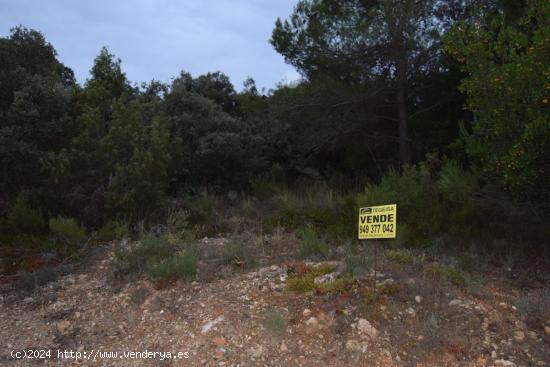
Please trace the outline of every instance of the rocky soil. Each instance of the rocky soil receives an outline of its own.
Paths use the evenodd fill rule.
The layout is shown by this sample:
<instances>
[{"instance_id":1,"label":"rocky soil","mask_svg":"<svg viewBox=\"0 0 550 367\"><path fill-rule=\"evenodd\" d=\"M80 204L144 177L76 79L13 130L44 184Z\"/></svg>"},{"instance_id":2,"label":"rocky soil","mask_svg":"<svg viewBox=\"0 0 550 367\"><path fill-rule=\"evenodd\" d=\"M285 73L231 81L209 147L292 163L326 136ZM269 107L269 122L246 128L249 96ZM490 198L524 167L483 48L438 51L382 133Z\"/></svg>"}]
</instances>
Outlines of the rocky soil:
<instances>
[{"instance_id":1,"label":"rocky soil","mask_svg":"<svg viewBox=\"0 0 550 367\"><path fill-rule=\"evenodd\" d=\"M487 297L475 296L463 290L431 284L391 266L382 269L379 281L398 285L396 294L372 305L365 305L360 291L372 282L371 277L357 278L351 290L340 293L297 293L285 291L287 268L284 264L276 264L206 282L178 282L161 288L145 279L117 285L108 277L113 245L105 245L101 256L91 264L29 293L4 290L0 297L0 366L60 365L65 366L493 366L549 366L550 328L528 329L510 298L514 291L493 286L490 280L483 284ZM171 359L151 358L92 358L95 352L145 352L187 353L188 358ZM11 350L52 350L51 359L13 359ZM57 350L86 353L86 358L58 359Z\"/></svg>"}]
</instances>

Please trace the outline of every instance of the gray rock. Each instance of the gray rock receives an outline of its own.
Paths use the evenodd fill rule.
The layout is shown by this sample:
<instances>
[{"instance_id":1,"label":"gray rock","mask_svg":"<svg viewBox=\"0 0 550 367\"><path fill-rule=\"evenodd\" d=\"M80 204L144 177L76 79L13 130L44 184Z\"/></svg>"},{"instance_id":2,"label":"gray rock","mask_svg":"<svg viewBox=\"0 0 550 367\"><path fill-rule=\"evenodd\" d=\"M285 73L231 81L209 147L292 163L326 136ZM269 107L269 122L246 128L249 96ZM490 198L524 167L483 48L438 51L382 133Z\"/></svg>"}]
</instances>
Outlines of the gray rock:
<instances>
[{"instance_id":1,"label":"gray rock","mask_svg":"<svg viewBox=\"0 0 550 367\"><path fill-rule=\"evenodd\" d=\"M500 359L495 361L495 367L516 367L516 365L514 362L507 360Z\"/></svg>"},{"instance_id":2,"label":"gray rock","mask_svg":"<svg viewBox=\"0 0 550 367\"><path fill-rule=\"evenodd\" d=\"M336 272L333 272L331 273L319 276L314 279L314 283L315 285L319 285L335 281L338 277L340 275Z\"/></svg>"},{"instance_id":3,"label":"gray rock","mask_svg":"<svg viewBox=\"0 0 550 367\"><path fill-rule=\"evenodd\" d=\"M372 339L375 339L378 335L379 333L377 329L372 326L370 322L365 319L359 319L357 324L357 328L360 333L367 336Z\"/></svg>"},{"instance_id":4,"label":"gray rock","mask_svg":"<svg viewBox=\"0 0 550 367\"><path fill-rule=\"evenodd\" d=\"M458 299L454 299L449 302L449 306L458 306L462 304L462 301Z\"/></svg>"}]
</instances>

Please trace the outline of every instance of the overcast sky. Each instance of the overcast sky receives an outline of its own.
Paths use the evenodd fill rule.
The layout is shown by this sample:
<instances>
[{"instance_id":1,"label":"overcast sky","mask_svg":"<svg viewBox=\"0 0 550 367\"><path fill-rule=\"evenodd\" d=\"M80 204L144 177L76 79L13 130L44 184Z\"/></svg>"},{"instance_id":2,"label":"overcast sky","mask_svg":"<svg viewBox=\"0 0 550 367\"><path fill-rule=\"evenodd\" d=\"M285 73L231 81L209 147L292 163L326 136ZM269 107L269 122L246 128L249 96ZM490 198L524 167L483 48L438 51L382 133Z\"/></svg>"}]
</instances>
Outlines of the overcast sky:
<instances>
[{"instance_id":1,"label":"overcast sky","mask_svg":"<svg viewBox=\"0 0 550 367\"><path fill-rule=\"evenodd\" d=\"M82 83L87 77L93 61L102 46L108 46L111 52L121 59L123 69L130 81L140 83L154 79L167 82L184 70L195 76L211 71L219 70L229 75L237 90L241 90L244 79L249 75L256 80L258 87L272 88L278 82L284 79L291 81L297 79L298 75L292 66L285 64L282 56L275 52L268 42L277 17L287 18L298 0L67 0L0 0L0 36L8 36L10 28L20 24L41 31L58 52L59 59L74 70L77 80Z\"/></svg>"}]
</instances>

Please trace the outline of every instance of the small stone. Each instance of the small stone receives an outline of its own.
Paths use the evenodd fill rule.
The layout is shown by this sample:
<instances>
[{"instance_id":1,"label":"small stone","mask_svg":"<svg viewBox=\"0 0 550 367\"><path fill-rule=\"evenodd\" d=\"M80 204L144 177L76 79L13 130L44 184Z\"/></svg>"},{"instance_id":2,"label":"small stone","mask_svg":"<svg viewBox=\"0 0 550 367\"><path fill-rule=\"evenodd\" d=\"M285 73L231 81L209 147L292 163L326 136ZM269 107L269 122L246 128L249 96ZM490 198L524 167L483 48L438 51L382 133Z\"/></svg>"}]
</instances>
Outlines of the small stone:
<instances>
[{"instance_id":1,"label":"small stone","mask_svg":"<svg viewBox=\"0 0 550 367\"><path fill-rule=\"evenodd\" d=\"M318 321L316 317L311 317L306 321L306 325L315 327L318 326Z\"/></svg>"},{"instance_id":2,"label":"small stone","mask_svg":"<svg viewBox=\"0 0 550 367\"><path fill-rule=\"evenodd\" d=\"M327 283L333 282L337 279L339 274L337 272L333 272L331 273L319 276L314 279L314 283L315 285L319 285Z\"/></svg>"},{"instance_id":3,"label":"small stone","mask_svg":"<svg viewBox=\"0 0 550 367\"><path fill-rule=\"evenodd\" d=\"M225 319L221 316L204 324L201 331L203 334L208 332L209 331L216 325Z\"/></svg>"},{"instance_id":4,"label":"small stone","mask_svg":"<svg viewBox=\"0 0 550 367\"><path fill-rule=\"evenodd\" d=\"M284 342L282 342L280 346L280 351L283 352L287 352L288 350L288 348Z\"/></svg>"},{"instance_id":5,"label":"small stone","mask_svg":"<svg viewBox=\"0 0 550 367\"><path fill-rule=\"evenodd\" d=\"M484 330L484 331L488 330L489 324L489 320L486 318L484 318L482 325L482 330Z\"/></svg>"},{"instance_id":6,"label":"small stone","mask_svg":"<svg viewBox=\"0 0 550 367\"><path fill-rule=\"evenodd\" d=\"M65 333L70 326L70 322L67 320L65 320L58 323L57 324L57 329L61 334Z\"/></svg>"},{"instance_id":7,"label":"small stone","mask_svg":"<svg viewBox=\"0 0 550 367\"><path fill-rule=\"evenodd\" d=\"M346 343L346 349L353 352L354 351L361 351L362 348L359 342L355 340L348 340Z\"/></svg>"},{"instance_id":8,"label":"small stone","mask_svg":"<svg viewBox=\"0 0 550 367\"><path fill-rule=\"evenodd\" d=\"M377 329L372 326L370 322L365 319L359 319L358 322L357 327L360 333L364 334L373 339L377 337L379 333Z\"/></svg>"},{"instance_id":9,"label":"small stone","mask_svg":"<svg viewBox=\"0 0 550 367\"><path fill-rule=\"evenodd\" d=\"M305 317L309 317L311 315L312 311L307 308L305 309L304 310L302 314Z\"/></svg>"},{"instance_id":10,"label":"small stone","mask_svg":"<svg viewBox=\"0 0 550 367\"><path fill-rule=\"evenodd\" d=\"M216 337L212 339L212 341L215 345L220 346L221 346L225 345L226 341L225 338L221 337Z\"/></svg>"},{"instance_id":11,"label":"small stone","mask_svg":"<svg viewBox=\"0 0 550 367\"><path fill-rule=\"evenodd\" d=\"M410 307L406 309L406 311L410 316L415 317L416 313L414 309L411 307Z\"/></svg>"},{"instance_id":12,"label":"small stone","mask_svg":"<svg viewBox=\"0 0 550 367\"><path fill-rule=\"evenodd\" d=\"M454 299L449 302L449 306L457 306L462 304L462 301L458 299Z\"/></svg>"},{"instance_id":13,"label":"small stone","mask_svg":"<svg viewBox=\"0 0 550 367\"><path fill-rule=\"evenodd\" d=\"M525 336L524 332L520 331L516 331L514 334L514 339L518 342L523 342L525 338Z\"/></svg>"},{"instance_id":14,"label":"small stone","mask_svg":"<svg viewBox=\"0 0 550 367\"><path fill-rule=\"evenodd\" d=\"M507 360L500 359L495 361L495 367L516 367L516 365L514 362Z\"/></svg>"},{"instance_id":15,"label":"small stone","mask_svg":"<svg viewBox=\"0 0 550 367\"><path fill-rule=\"evenodd\" d=\"M255 348L250 348L249 351L249 355L252 357L257 359L261 357L263 353L263 347L260 345L259 345Z\"/></svg>"},{"instance_id":16,"label":"small stone","mask_svg":"<svg viewBox=\"0 0 550 367\"><path fill-rule=\"evenodd\" d=\"M550 335L550 326L545 326L544 331L546 335Z\"/></svg>"},{"instance_id":17,"label":"small stone","mask_svg":"<svg viewBox=\"0 0 550 367\"><path fill-rule=\"evenodd\" d=\"M415 302L419 304L421 303L423 298L422 297L417 295L416 297L415 295Z\"/></svg>"},{"instance_id":18,"label":"small stone","mask_svg":"<svg viewBox=\"0 0 550 367\"><path fill-rule=\"evenodd\" d=\"M494 349L491 353L491 357L492 359L496 359L497 357L497 353Z\"/></svg>"}]
</instances>

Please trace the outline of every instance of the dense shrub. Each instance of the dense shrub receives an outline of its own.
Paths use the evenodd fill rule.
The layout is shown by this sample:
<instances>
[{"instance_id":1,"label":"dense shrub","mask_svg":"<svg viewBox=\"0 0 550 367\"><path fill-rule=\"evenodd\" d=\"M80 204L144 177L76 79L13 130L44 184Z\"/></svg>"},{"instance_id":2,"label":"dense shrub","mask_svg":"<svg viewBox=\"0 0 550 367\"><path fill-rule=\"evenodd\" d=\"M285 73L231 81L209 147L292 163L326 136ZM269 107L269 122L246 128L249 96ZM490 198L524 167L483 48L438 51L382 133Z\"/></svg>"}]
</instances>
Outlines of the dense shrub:
<instances>
[{"instance_id":1,"label":"dense shrub","mask_svg":"<svg viewBox=\"0 0 550 367\"><path fill-rule=\"evenodd\" d=\"M216 212L216 201L214 197L210 196L204 193L191 197L186 200L184 205L188 213L188 219L190 223L195 224L199 224L206 223L214 221Z\"/></svg>"},{"instance_id":2,"label":"dense shrub","mask_svg":"<svg viewBox=\"0 0 550 367\"><path fill-rule=\"evenodd\" d=\"M33 234L44 233L47 229L47 224L40 212L30 206L24 196L19 195L13 204L9 207L5 218L1 220L0 227L3 232L15 234Z\"/></svg>"},{"instance_id":3,"label":"dense shrub","mask_svg":"<svg viewBox=\"0 0 550 367\"><path fill-rule=\"evenodd\" d=\"M103 241L109 241L123 238L129 236L130 232L128 223L124 221L120 220L110 220L97 231L96 236L97 239Z\"/></svg>"},{"instance_id":4,"label":"dense shrub","mask_svg":"<svg viewBox=\"0 0 550 367\"><path fill-rule=\"evenodd\" d=\"M51 231L56 235L69 244L73 245L77 245L82 243L87 239L86 233L86 229L81 225L73 218L58 217L56 218L51 218L49 221L49 226Z\"/></svg>"},{"instance_id":5,"label":"dense shrub","mask_svg":"<svg viewBox=\"0 0 550 367\"><path fill-rule=\"evenodd\" d=\"M402 173L392 169L384 176L379 184L370 184L366 186L364 194L357 195L356 200L358 207L370 206L397 203L397 218L400 223L406 223L411 231L401 232L398 225L397 236L401 237L399 241L412 245L423 245L428 244L430 239L441 230L443 217L443 206L438 195L437 185L427 165L423 164L418 166L404 166ZM409 238L403 238L406 234Z\"/></svg>"},{"instance_id":6,"label":"dense shrub","mask_svg":"<svg viewBox=\"0 0 550 367\"><path fill-rule=\"evenodd\" d=\"M155 278L178 280L189 280L194 278L197 270L197 255L191 250L183 250L173 256L159 261L152 261L147 264L146 272L150 277Z\"/></svg>"},{"instance_id":7,"label":"dense shrub","mask_svg":"<svg viewBox=\"0 0 550 367\"><path fill-rule=\"evenodd\" d=\"M156 236L146 233L134 247L120 247L115 249L114 270L115 277L122 277L131 274L140 275L145 269L147 263L154 263L170 256L173 252L173 246L168 243L164 238Z\"/></svg>"}]
</instances>

